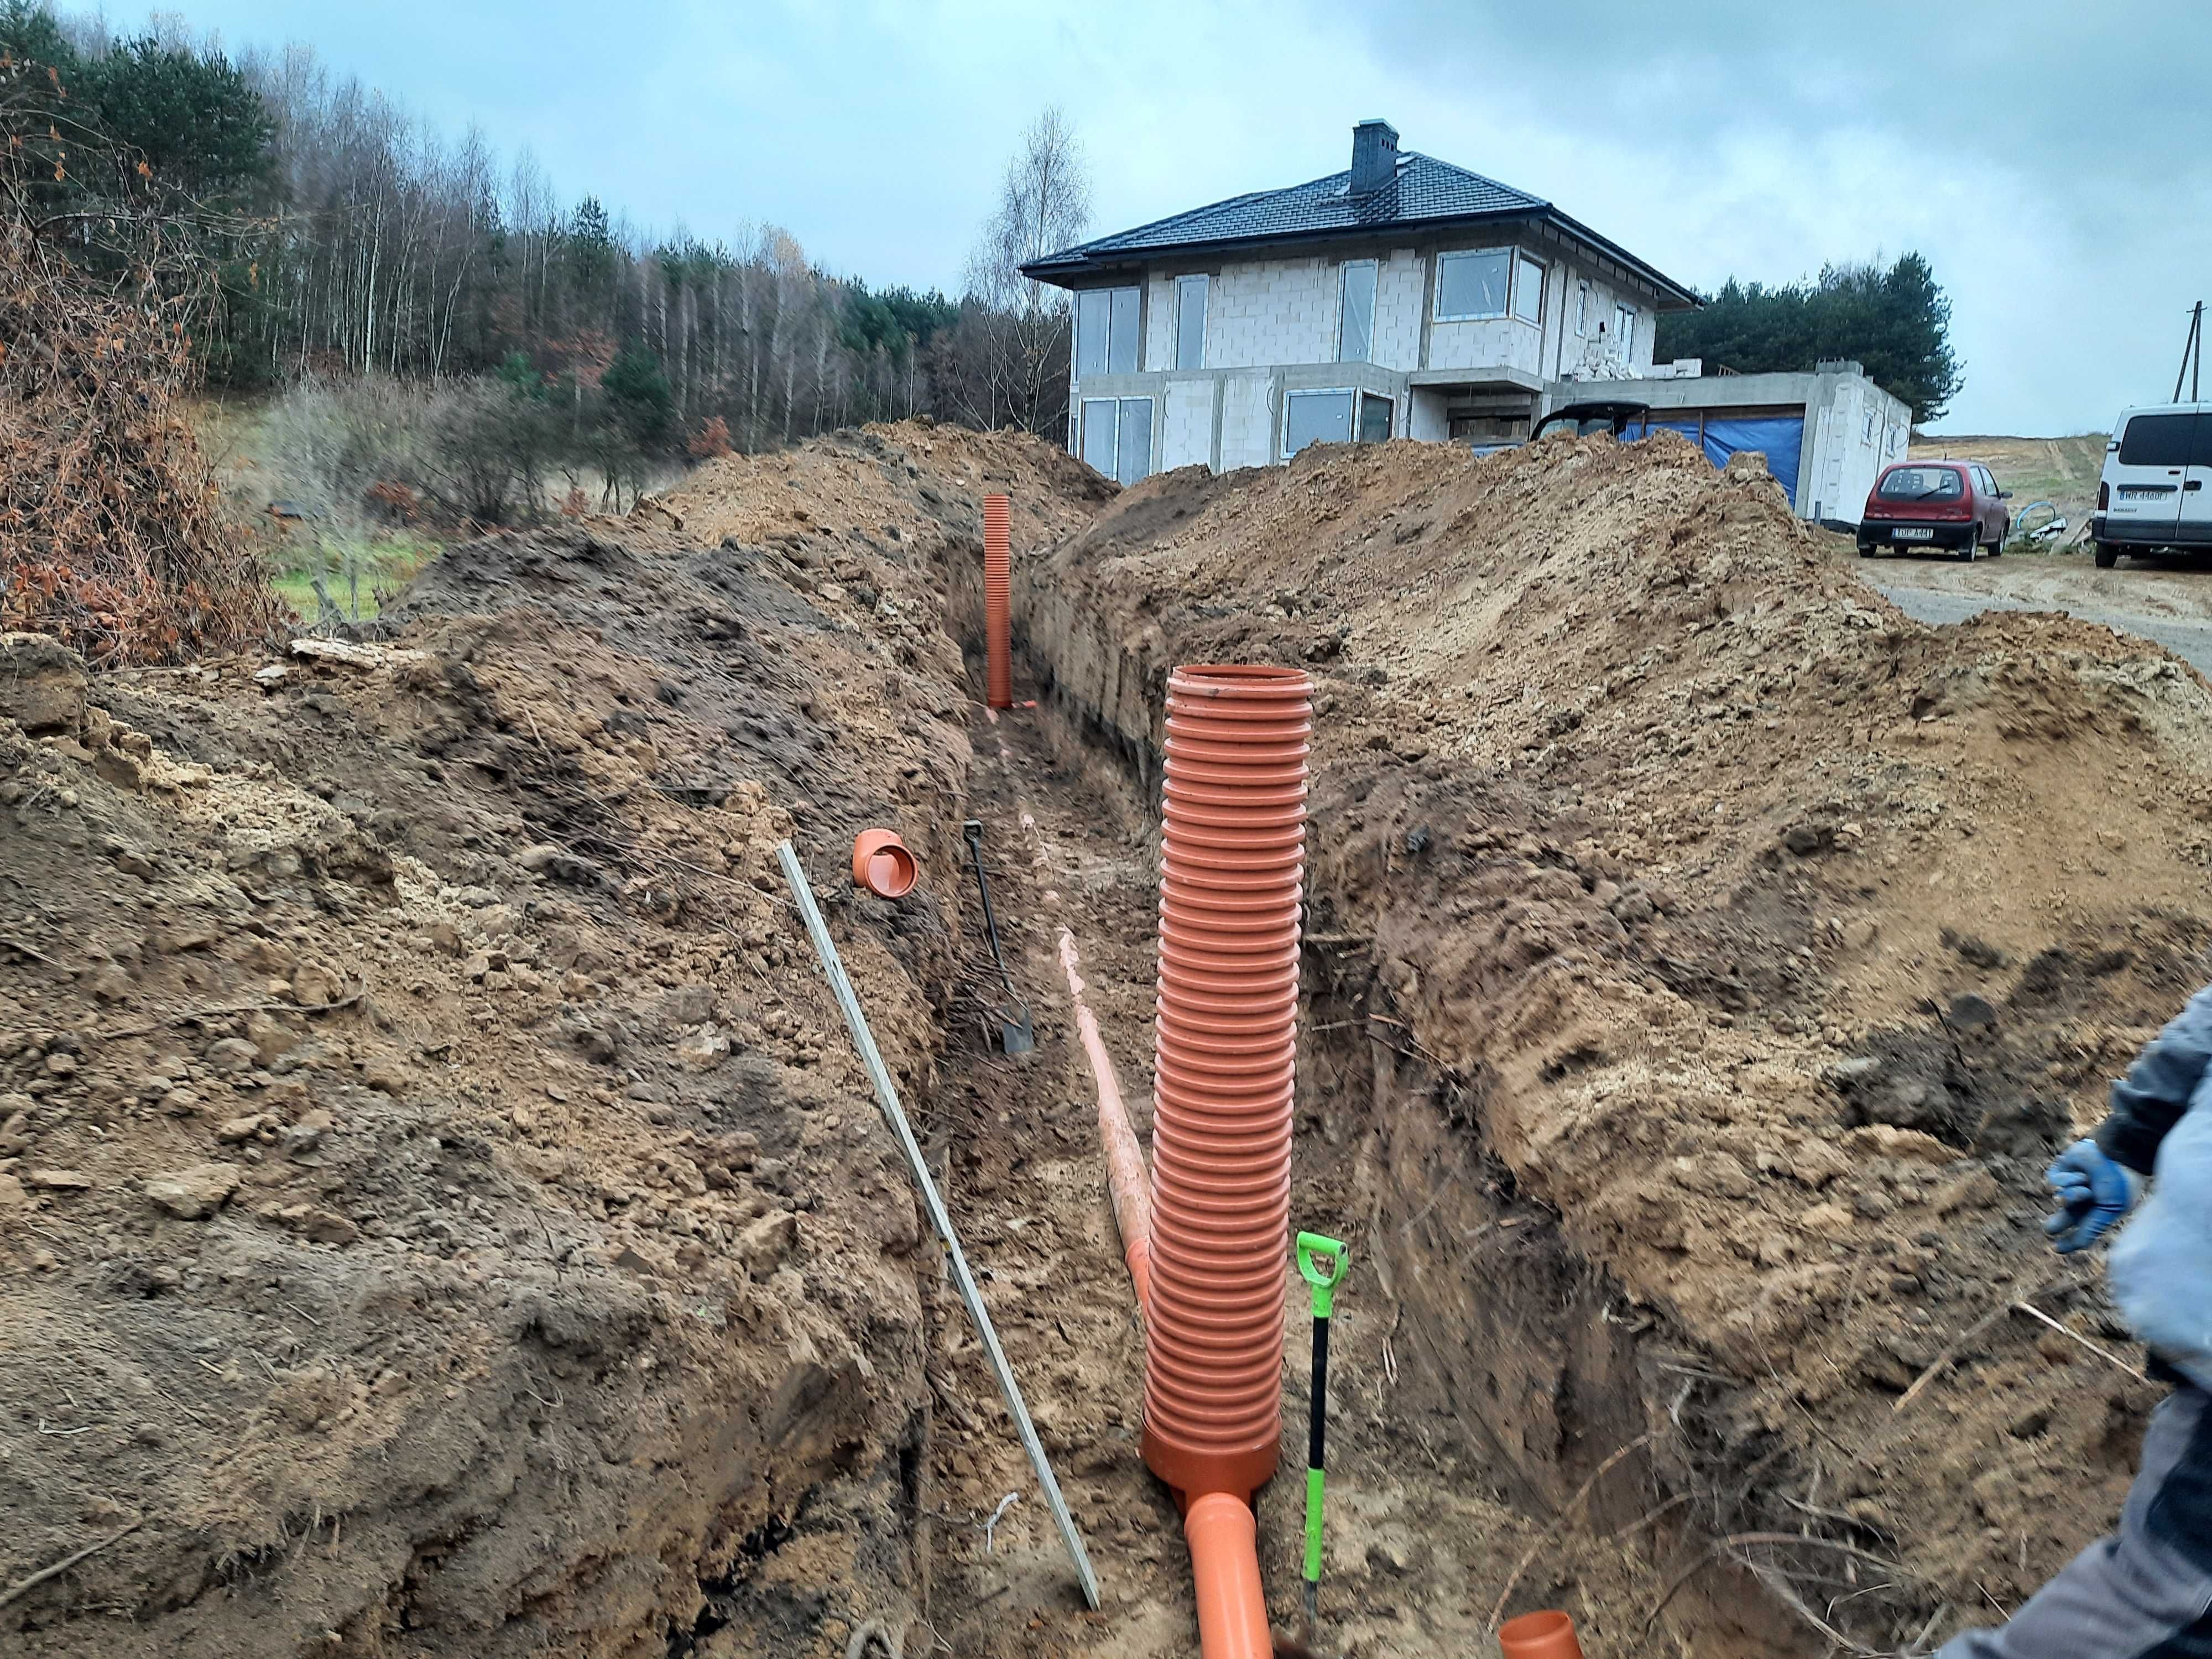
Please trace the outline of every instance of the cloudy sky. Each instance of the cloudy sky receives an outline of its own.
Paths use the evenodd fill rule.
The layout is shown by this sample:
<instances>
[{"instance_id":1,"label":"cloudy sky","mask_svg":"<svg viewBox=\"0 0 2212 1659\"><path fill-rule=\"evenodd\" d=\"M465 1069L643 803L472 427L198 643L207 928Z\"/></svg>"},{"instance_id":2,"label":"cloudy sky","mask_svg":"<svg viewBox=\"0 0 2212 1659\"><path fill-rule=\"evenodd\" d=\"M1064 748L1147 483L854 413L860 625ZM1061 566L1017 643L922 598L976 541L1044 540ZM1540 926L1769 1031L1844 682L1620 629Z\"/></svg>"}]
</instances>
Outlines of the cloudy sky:
<instances>
[{"instance_id":1,"label":"cloudy sky","mask_svg":"<svg viewBox=\"0 0 2212 1659\"><path fill-rule=\"evenodd\" d=\"M1297 182L1346 166L1352 121L1382 115L1417 149L1537 193L1691 285L1810 276L1825 262L1921 250L1954 300L1954 340L1967 371L1948 431L2053 434L2106 428L2118 407L2169 396L2191 303L2212 289L2212 21L2201 0L2047 0L1660 4L1654 0L1588 0L1571 7L1484 0L1093 0L1085 6L1020 0L395 0L340 8L322 0L184 0L185 16L232 46L298 40L452 131L475 121L503 152L532 147L564 196L594 193L642 224L722 234L748 222L780 223L823 266L874 282L952 287L1016 135L1042 106L1060 103L1082 136L1094 177L1094 232L1103 233L1231 194Z\"/></svg>"}]
</instances>

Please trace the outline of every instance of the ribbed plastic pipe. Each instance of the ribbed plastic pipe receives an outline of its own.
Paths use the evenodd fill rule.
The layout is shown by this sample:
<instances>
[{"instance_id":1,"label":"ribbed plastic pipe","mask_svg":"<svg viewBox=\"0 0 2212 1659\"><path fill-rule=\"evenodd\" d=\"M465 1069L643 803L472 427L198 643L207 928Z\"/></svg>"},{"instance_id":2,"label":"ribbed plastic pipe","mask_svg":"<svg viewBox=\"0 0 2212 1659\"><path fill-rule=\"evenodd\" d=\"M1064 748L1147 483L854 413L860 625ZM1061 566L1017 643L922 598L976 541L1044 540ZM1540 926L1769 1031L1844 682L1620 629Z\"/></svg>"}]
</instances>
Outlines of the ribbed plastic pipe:
<instances>
[{"instance_id":1,"label":"ribbed plastic pipe","mask_svg":"<svg viewBox=\"0 0 2212 1659\"><path fill-rule=\"evenodd\" d=\"M987 495L983 501L984 532L984 576L988 705L995 710L1012 708L1010 631L1010 498L1005 495Z\"/></svg>"},{"instance_id":2,"label":"ribbed plastic pipe","mask_svg":"<svg viewBox=\"0 0 2212 1659\"><path fill-rule=\"evenodd\" d=\"M1298 670L1200 665L1176 670L1167 692L1153 1155L1153 1231L1143 1451L1151 1470L1188 1500L1221 1492L1246 1502L1278 1464L1304 845L1311 725L1311 681Z\"/></svg>"}]
</instances>

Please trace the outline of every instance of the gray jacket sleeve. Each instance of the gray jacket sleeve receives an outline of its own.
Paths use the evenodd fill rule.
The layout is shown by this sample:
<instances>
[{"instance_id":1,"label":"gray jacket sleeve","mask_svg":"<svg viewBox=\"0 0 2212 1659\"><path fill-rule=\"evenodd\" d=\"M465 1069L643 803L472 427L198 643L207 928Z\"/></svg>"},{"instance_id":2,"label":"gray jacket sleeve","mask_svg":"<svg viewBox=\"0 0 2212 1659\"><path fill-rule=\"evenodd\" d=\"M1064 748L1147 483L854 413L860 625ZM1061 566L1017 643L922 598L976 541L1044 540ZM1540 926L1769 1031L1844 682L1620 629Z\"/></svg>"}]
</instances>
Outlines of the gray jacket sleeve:
<instances>
[{"instance_id":1,"label":"gray jacket sleeve","mask_svg":"<svg viewBox=\"0 0 2212 1659\"><path fill-rule=\"evenodd\" d=\"M2112 1159L2147 1177L2153 1172L2160 1146L2168 1133L2187 1110L2192 1097L2212 1063L2212 987L2199 992L2138 1055L2124 1077L2112 1085L2111 1113L2095 1133L2096 1144Z\"/></svg>"}]
</instances>

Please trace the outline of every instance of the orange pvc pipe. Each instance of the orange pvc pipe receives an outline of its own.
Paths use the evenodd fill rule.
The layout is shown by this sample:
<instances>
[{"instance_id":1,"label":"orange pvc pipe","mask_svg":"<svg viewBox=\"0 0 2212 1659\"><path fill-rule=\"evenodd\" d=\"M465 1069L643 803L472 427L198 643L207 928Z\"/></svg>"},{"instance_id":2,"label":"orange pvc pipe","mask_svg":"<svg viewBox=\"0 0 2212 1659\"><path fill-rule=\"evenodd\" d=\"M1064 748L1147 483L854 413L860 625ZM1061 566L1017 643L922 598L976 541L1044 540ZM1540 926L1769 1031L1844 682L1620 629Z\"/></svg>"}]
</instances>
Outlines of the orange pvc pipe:
<instances>
[{"instance_id":1,"label":"orange pvc pipe","mask_svg":"<svg viewBox=\"0 0 2212 1659\"><path fill-rule=\"evenodd\" d=\"M903 896L913 888L918 874L918 864L896 832L877 827L861 832L854 841L851 863L854 883L882 897L894 900Z\"/></svg>"},{"instance_id":2,"label":"orange pvc pipe","mask_svg":"<svg viewBox=\"0 0 2212 1659\"><path fill-rule=\"evenodd\" d=\"M1251 1497L1278 1466L1304 827L1311 725L1311 681L1301 671L1202 665L1178 668L1169 680L1164 784L1151 1273L1143 1452L1152 1472L1183 1496L1206 1659L1265 1659L1273 1651L1256 1561Z\"/></svg>"},{"instance_id":3,"label":"orange pvc pipe","mask_svg":"<svg viewBox=\"0 0 2212 1659\"><path fill-rule=\"evenodd\" d=\"M1503 1659L1584 1659L1571 1617L1559 1611L1541 1611L1522 1615L1505 1623L1498 1632Z\"/></svg>"},{"instance_id":4,"label":"orange pvc pipe","mask_svg":"<svg viewBox=\"0 0 2212 1659\"><path fill-rule=\"evenodd\" d=\"M1216 1492L1195 1498L1184 1516L1186 1536L1191 1553L1202 1653L1211 1659L1218 1656L1270 1659L1273 1646L1256 1559L1256 1528L1253 1511L1235 1497Z\"/></svg>"},{"instance_id":5,"label":"orange pvc pipe","mask_svg":"<svg viewBox=\"0 0 2212 1659\"><path fill-rule=\"evenodd\" d=\"M1010 632L1010 497L995 494L984 496L984 580L987 671L987 705L994 710L1012 708Z\"/></svg>"},{"instance_id":6,"label":"orange pvc pipe","mask_svg":"<svg viewBox=\"0 0 2212 1659\"><path fill-rule=\"evenodd\" d=\"M1086 1001L1073 931L1063 928L1059 939L1059 954L1073 1008L1079 1041L1092 1071L1098 1097L1099 1126L1113 1209L1141 1315L1149 1315L1152 1218L1151 1185L1143 1152L1130 1123L1112 1060L1103 1043L1097 1020Z\"/></svg>"}]
</instances>

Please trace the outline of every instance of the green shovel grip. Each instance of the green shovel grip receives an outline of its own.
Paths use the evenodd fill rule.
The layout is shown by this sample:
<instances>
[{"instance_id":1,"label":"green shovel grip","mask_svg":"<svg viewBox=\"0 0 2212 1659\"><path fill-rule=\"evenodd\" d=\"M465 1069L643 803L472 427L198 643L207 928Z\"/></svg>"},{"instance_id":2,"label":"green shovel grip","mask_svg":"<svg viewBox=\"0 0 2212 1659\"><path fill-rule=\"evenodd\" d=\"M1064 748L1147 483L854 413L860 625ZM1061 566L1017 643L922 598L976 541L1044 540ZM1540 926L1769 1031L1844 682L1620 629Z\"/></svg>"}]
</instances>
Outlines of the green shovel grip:
<instances>
[{"instance_id":1,"label":"green shovel grip","mask_svg":"<svg viewBox=\"0 0 2212 1659\"><path fill-rule=\"evenodd\" d=\"M1326 1320L1332 1316L1334 1291L1346 1270L1348 1250L1343 1243L1316 1233L1301 1232L1296 1236L1296 1259L1300 1275L1312 1289L1312 1316Z\"/></svg>"}]
</instances>

